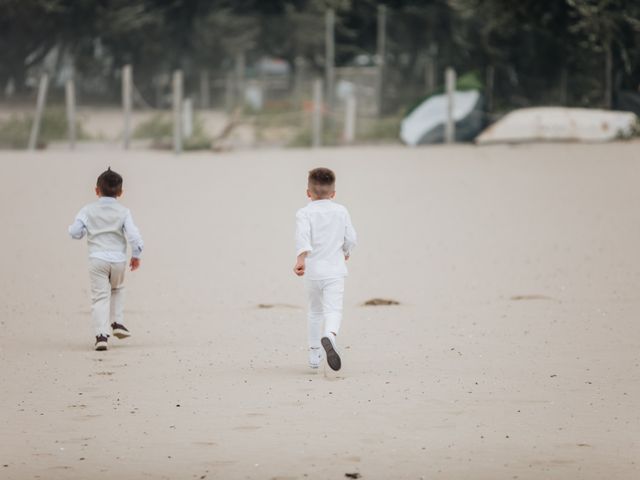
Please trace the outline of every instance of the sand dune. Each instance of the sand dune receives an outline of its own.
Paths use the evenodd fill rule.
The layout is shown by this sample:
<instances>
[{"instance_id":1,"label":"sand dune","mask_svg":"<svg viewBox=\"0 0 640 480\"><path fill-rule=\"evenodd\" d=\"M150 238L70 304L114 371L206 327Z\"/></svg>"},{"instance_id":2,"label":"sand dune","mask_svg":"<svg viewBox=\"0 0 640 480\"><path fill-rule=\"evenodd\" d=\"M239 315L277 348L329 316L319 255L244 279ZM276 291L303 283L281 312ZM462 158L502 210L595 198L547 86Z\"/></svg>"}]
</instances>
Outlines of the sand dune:
<instances>
[{"instance_id":1,"label":"sand dune","mask_svg":"<svg viewBox=\"0 0 640 480\"><path fill-rule=\"evenodd\" d=\"M338 479L355 472L365 479L634 479L640 477L640 214L640 143L602 145L457 146L408 149L396 147L174 155L167 153L76 152L2 153L0 288L0 479L87 479L193 478L198 479ZM361 242L351 261L342 336L343 371L312 373L306 367L303 285L293 274L293 215L305 203L305 171L323 164L338 173L338 200L348 205ZM79 208L91 199L96 175L109 164L126 178L123 202L130 207L147 244L141 270L128 276L127 322L135 336L114 342L108 352L92 351L85 244L69 240L65 230ZM395 299L400 305L362 306L372 298Z\"/></svg>"}]
</instances>

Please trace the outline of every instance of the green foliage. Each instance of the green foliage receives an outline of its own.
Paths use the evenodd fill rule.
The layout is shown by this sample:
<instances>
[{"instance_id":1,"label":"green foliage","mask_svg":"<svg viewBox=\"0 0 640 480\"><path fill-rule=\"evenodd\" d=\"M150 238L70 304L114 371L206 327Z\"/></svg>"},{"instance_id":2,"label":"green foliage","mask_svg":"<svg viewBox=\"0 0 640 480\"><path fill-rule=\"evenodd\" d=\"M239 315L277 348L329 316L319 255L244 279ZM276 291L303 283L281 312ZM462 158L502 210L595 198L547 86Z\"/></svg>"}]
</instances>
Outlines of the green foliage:
<instances>
[{"instance_id":1,"label":"green foliage","mask_svg":"<svg viewBox=\"0 0 640 480\"><path fill-rule=\"evenodd\" d=\"M173 126L170 114L158 113L153 116L149 119L139 124L135 129L133 134L134 138L151 140L153 148L166 149L171 149L173 140ZM194 119L193 133L190 137L184 140L183 147L186 150L202 150L211 148L212 139L205 130L203 120L196 115Z\"/></svg>"},{"instance_id":2,"label":"green foliage","mask_svg":"<svg viewBox=\"0 0 640 480\"><path fill-rule=\"evenodd\" d=\"M156 141L160 141L172 138L173 130L171 116L168 114L158 113L149 119L142 122L134 129L133 137L139 139L151 139Z\"/></svg>"},{"instance_id":3,"label":"green foliage","mask_svg":"<svg viewBox=\"0 0 640 480\"><path fill-rule=\"evenodd\" d=\"M144 98L154 98L156 91L153 80L177 67L185 71L185 89L197 88L197 77L203 68L223 74L233 72L236 55L245 53L247 65L268 54L286 59L294 69L298 58L305 60L307 76L322 73L324 66L324 13L328 7L336 11L336 61L339 66L352 65L357 54L368 56L370 65L376 49L377 9L383 2L375 0L276 0L272 1L184 0L0 0L0 90L12 77L18 89L27 92L27 70L42 66L45 56L59 68L62 56L48 55L56 52L70 55L82 85L102 85L95 90L108 93L114 101L119 93L120 69L124 63L133 63L136 86ZM490 65L495 70L495 104L521 105L563 100L569 104L598 106L606 89L618 88L636 91L640 82L640 3L636 0L565 0L559 1L513 0L395 0L387 4L387 54L385 58L385 111L396 111L399 105L407 106L425 94L425 69L430 59L435 59L437 87L442 85L444 67L452 66L459 72L478 72L475 85L479 84ZM606 51L611 67L605 76L603 57Z\"/></svg>"},{"instance_id":4,"label":"green foliage","mask_svg":"<svg viewBox=\"0 0 640 480\"><path fill-rule=\"evenodd\" d=\"M33 114L28 114L20 115L14 114L5 121L0 123L0 148L9 148L20 149L27 148L29 138L33 122ZM45 111L42 119L38 141L39 146L42 147L53 141L60 141L68 139L68 125L65 110L60 108L52 108ZM85 139L90 137L84 130L79 120L76 125L76 134L78 139Z\"/></svg>"},{"instance_id":5,"label":"green foliage","mask_svg":"<svg viewBox=\"0 0 640 480\"><path fill-rule=\"evenodd\" d=\"M357 138L358 141L370 143L370 142L379 143L399 143L400 124L402 120L402 116L391 116L378 119L375 119L364 122L364 128L361 128Z\"/></svg>"},{"instance_id":6,"label":"green foliage","mask_svg":"<svg viewBox=\"0 0 640 480\"><path fill-rule=\"evenodd\" d=\"M22 149L27 148L30 129L31 127L32 120L23 116L13 115L7 120L0 123L0 148Z\"/></svg>"}]
</instances>

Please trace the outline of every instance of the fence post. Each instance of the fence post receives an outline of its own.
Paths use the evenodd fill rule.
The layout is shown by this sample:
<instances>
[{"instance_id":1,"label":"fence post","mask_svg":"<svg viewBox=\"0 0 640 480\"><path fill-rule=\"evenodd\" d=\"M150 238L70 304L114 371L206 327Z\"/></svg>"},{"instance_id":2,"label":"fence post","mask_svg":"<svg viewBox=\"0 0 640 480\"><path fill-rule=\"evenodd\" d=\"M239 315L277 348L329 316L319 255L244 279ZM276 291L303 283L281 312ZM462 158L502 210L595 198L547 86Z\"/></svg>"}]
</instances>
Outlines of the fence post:
<instances>
[{"instance_id":1,"label":"fence post","mask_svg":"<svg viewBox=\"0 0 640 480\"><path fill-rule=\"evenodd\" d=\"M202 70L200 73L200 109L208 109L210 106L210 91L209 74L208 70Z\"/></svg>"},{"instance_id":2,"label":"fence post","mask_svg":"<svg viewBox=\"0 0 640 480\"><path fill-rule=\"evenodd\" d=\"M330 9L325 12L325 71L326 93L326 101L330 108L333 102L333 94L335 78L335 14L334 10Z\"/></svg>"},{"instance_id":3,"label":"fence post","mask_svg":"<svg viewBox=\"0 0 640 480\"><path fill-rule=\"evenodd\" d=\"M186 139L191 137L193 133L193 103L191 98L185 98L183 102L183 114L182 118L183 126L183 138Z\"/></svg>"},{"instance_id":4,"label":"fence post","mask_svg":"<svg viewBox=\"0 0 640 480\"><path fill-rule=\"evenodd\" d=\"M225 110L227 113L231 113L233 109L234 105L234 91L233 74L229 72L225 78Z\"/></svg>"},{"instance_id":5,"label":"fence post","mask_svg":"<svg viewBox=\"0 0 640 480\"><path fill-rule=\"evenodd\" d=\"M173 122L173 141L174 153L178 154L182 152L182 141L183 137L182 126L182 99L183 81L182 70L176 70L173 72L172 85Z\"/></svg>"},{"instance_id":6,"label":"fence post","mask_svg":"<svg viewBox=\"0 0 640 480\"><path fill-rule=\"evenodd\" d=\"M612 46L612 42L609 38L605 46L605 70L604 93L604 105L606 109L612 109L612 99L613 77L613 61Z\"/></svg>"},{"instance_id":7,"label":"fence post","mask_svg":"<svg viewBox=\"0 0 640 480\"><path fill-rule=\"evenodd\" d=\"M436 43L431 43L427 54L425 70L425 85L427 94L432 94L436 89L437 67L437 56L438 48Z\"/></svg>"},{"instance_id":8,"label":"fence post","mask_svg":"<svg viewBox=\"0 0 640 480\"><path fill-rule=\"evenodd\" d=\"M344 142L348 144L353 143L355 139L356 125L356 121L357 103L355 95L352 94L346 97L345 113L344 136Z\"/></svg>"},{"instance_id":9,"label":"fence post","mask_svg":"<svg viewBox=\"0 0 640 480\"><path fill-rule=\"evenodd\" d=\"M236 84L237 98L237 102L236 106L244 107L245 85L245 62L245 51L241 51L236 54L235 65Z\"/></svg>"},{"instance_id":10,"label":"fence post","mask_svg":"<svg viewBox=\"0 0 640 480\"><path fill-rule=\"evenodd\" d=\"M37 147L37 142L40 130L41 121L45 105L48 85L48 76L46 73L41 76L38 91L35 115L29 139L28 148L29 150L33 150Z\"/></svg>"},{"instance_id":11,"label":"fence post","mask_svg":"<svg viewBox=\"0 0 640 480\"><path fill-rule=\"evenodd\" d=\"M300 56L296 56L294 63L295 67L294 76L294 95L295 101L297 106L300 106L302 102L305 95L303 90L305 82L305 68L306 64L304 58Z\"/></svg>"},{"instance_id":12,"label":"fence post","mask_svg":"<svg viewBox=\"0 0 640 480\"><path fill-rule=\"evenodd\" d=\"M560 104L563 106L567 106L568 102L568 70L566 67L562 67L560 75L560 96L559 94L560 100Z\"/></svg>"},{"instance_id":13,"label":"fence post","mask_svg":"<svg viewBox=\"0 0 640 480\"><path fill-rule=\"evenodd\" d=\"M313 85L313 99L312 122L312 147L317 148L321 146L322 142L322 111L323 83L321 79L315 79Z\"/></svg>"},{"instance_id":14,"label":"fence post","mask_svg":"<svg viewBox=\"0 0 640 480\"><path fill-rule=\"evenodd\" d=\"M69 146L71 150L75 150L76 140L76 109L75 86L73 79L69 78L66 82L65 89L66 107L69 141Z\"/></svg>"},{"instance_id":15,"label":"fence post","mask_svg":"<svg viewBox=\"0 0 640 480\"><path fill-rule=\"evenodd\" d=\"M456 74L453 68L447 67L445 74L446 91L447 101L447 112L445 128L445 142L449 144L454 143L455 139L454 100L456 78Z\"/></svg>"},{"instance_id":16,"label":"fence post","mask_svg":"<svg viewBox=\"0 0 640 480\"><path fill-rule=\"evenodd\" d=\"M122 97L124 116L124 120L123 141L124 149L128 149L130 145L131 130L132 90L132 70L131 65L127 64L122 68Z\"/></svg>"},{"instance_id":17,"label":"fence post","mask_svg":"<svg viewBox=\"0 0 640 480\"><path fill-rule=\"evenodd\" d=\"M489 65L486 70L486 94L485 92L486 100L486 112L491 113L493 109L494 88L495 72L495 68L493 65Z\"/></svg>"},{"instance_id":18,"label":"fence post","mask_svg":"<svg viewBox=\"0 0 640 480\"><path fill-rule=\"evenodd\" d=\"M378 5L377 24L377 61L378 71L376 85L377 112L378 116L382 116L383 108L384 75L385 67L386 45L386 23L387 11L385 5Z\"/></svg>"}]
</instances>

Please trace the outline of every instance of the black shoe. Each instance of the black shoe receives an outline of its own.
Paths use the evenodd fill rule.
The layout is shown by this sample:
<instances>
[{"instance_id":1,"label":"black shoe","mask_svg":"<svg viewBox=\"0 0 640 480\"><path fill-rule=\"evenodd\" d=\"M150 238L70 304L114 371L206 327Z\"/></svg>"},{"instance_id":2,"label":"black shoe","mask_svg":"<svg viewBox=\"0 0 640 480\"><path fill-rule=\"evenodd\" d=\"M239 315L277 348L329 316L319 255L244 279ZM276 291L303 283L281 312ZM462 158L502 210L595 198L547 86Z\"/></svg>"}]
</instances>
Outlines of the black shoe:
<instances>
[{"instance_id":1,"label":"black shoe","mask_svg":"<svg viewBox=\"0 0 640 480\"><path fill-rule=\"evenodd\" d=\"M321 338L321 343L326 353L327 362L332 370L337 371L341 370L341 359L337 350L336 346L335 341L332 334Z\"/></svg>"},{"instance_id":2,"label":"black shoe","mask_svg":"<svg viewBox=\"0 0 640 480\"><path fill-rule=\"evenodd\" d=\"M127 337L131 336L131 334L128 329L124 326L115 322L111 324L111 326L113 331L113 335L118 338L121 339L127 338Z\"/></svg>"},{"instance_id":3,"label":"black shoe","mask_svg":"<svg viewBox=\"0 0 640 480\"><path fill-rule=\"evenodd\" d=\"M98 351L103 351L107 350L108 346L108 336L102 335L100 335L96 336L95 350Z\"/></svg>"}]
</instances>

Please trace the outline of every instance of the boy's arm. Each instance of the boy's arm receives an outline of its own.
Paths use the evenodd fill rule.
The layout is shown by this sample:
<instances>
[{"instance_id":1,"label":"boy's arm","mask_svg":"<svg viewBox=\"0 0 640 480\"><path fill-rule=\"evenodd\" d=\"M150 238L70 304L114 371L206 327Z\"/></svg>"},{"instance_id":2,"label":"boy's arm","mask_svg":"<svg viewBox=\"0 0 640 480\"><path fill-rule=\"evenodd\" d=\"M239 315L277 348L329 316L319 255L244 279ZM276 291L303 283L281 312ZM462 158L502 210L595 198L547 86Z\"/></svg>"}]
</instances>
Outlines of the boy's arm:
<instances>
[{"instance_id":1,"label":"boy's arm","mask_svg":"<svg viewBox=\"0 0 640 480\"><path fill-rule=\"evenodd\" d=\"M133 220L131 213L129 211L125 217L124 226L124 232L132 250L132 256L130 264L132 270L136 270L140 264L140 259L144 245L143 240L139 231Z\"/></svg>"},{"instance_id":2,"label":"boy's arm","mask_svg":"<svg viewBox=\"0 0 640 480\"><path fill-rule=\"evenodd\" d=\"M73 223L68 227L68 232L72 239L82 239L87 231L86 227L87 219L86 213L84 207L76 216Z\"/></svg>"},{"instance_id":3,"label":"boy's arm","mask_svg":"<svg viewBox=\"0 0 640 480\"><path fill-rule=\"evenodd\" d=\"M305 269L305 261L308 254L312 251L311 242L311 226L307 215L303 211L298 211L296 215L296 232L295 236L296 246L296 263L294 267L294 273L299 276L303 276Z\"/></svg>"},{"instance_id":4,"label":"boy's arm","mask_svg":"<svg viewBox=\"0 0 640 480\"><path fill-rule=\"evenodd\" d=\"M345 260L349 258L353 249L357 244L357 234L351 222L350 216L347 211L346 216L345 235L343 247L343 252L345 256Z\"/></svg>"}]
</instances>

